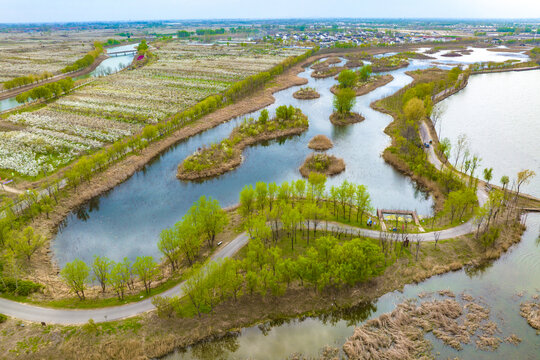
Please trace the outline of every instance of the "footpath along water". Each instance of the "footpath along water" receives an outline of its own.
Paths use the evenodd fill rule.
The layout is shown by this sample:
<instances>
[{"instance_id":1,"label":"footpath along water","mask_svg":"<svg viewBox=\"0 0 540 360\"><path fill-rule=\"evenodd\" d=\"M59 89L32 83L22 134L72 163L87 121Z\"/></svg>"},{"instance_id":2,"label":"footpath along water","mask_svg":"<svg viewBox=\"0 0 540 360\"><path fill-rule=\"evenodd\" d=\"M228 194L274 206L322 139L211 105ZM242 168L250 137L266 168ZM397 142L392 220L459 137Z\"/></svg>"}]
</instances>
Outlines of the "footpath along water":
<instances>
[{"instance_id":1,"label":"footpath along water","mask_svg":"<svg viewBox=\"0 0 540 360\"><path fill-rule=\"evenodd\" d=\"M540 79L540 70L513 72L473 75L466 88L459 93L436 105L445 109L439 125L436 126L439 136L450 138L453 149L451 163L455 163L455 152L458 137L464 133L467 137L471 154L479 154L482 159L480 167L476 173L480 178L484 168L493 167L493 178L491 182L500 186L500 179L504 174L510 177L510 186L520 170L529 169L538 173L529 184L522 185L521 191L540 198L540 98L538 94Z\"/></svg>"},{"instance_id":2,"label":"footpath along water","mask_svg":"<svg viewBox=\"0 0 540 360\"><path fill-rule=\"evenodd\" d=\"M397 291L386 294L373 303L354 309L350 309L320 317L301 320L295 319L276 326L269 324L242 329L239 333L232 333L224 339L202 343L184 351L178 351L165 357L165 360L247 359L256 360L287 359L295 353L316 357L325 345L341 348L345 342L353 333L355 326L395 309L396 305L410 298L418 298L419 293L449 290L456 294L467 293L486 304L491 310L491 319L497 323L502 333L496 335L503 338L515 333L522 341L518 346L503 342L495 352L478 350L474 344L475 338L460 351L454 350L432 336L427 336L433 343L433 354L437 354L436 359L501 359L537 359L540 352L540 338L520 315L519 302L530 300L533 294L540 294L540 214L531 213L527 217L527 229L523 235L521 242L513 247L498 260L479 269L468 269L436 276L416 285L406 285L402 292ZM437 294L433 298L441 298Z\"/></svg>"},{"instance_id":3,"label":"footpath along water","mask_svg":"<svg viewBox=\"0 0 540 360\"><path fill-rule=\"evenodd\" d=\"M360 123L343 127L333 126L328 119L332 111L332 95L329 89L337 82L333 78L321 79L310 78L310 68L299 75L308 79L309 83L303 86L313 87L321 94L320 98L306 101L293 99L292 94L300 87L293 87L274 94L276 102L267 108L272 114L277 106L291 104L300 108L309 117L310 127L306 133L292 138L273 141L244 149L245 160L239 168L216 178L203 182L182 182L175 177L178 164L198 148L226 138L230 133L246 116L239 117L177 144L159 156L125 182L106 193L93 199L68 216L53 243L53 249L56 260L60 266L76 258L91 262L94 255L104 255L117 261L125 257L133 259L139 255L151 255L158 259L159 255L156 244L161 230L171 226L181 219L193 202L203 195L218 199L223 207L238 203L238 195L243 186L261 181L278 183L300 178L298 169L310 151L306 145L314 135L323 134L331 138L335 146L328 152L343 158L347 167L345 172L329 180L329 185L340 183L344 180L366 185L372 197L374 207L417 210L420 215L431 215L432 200L428 195L416 189L413 182L396 171L379 156L388 145L390 138L382 131L393 120L390 116L373 110L369 106L372 101L389 96L413 80L404 72L432 66L430 61L412 60L409 67L390 72L395 77L392 82L358 98L354 110L364 115L366 120ZM249 116L258 116L258 111Z\"/></svg>"}]
</instances>

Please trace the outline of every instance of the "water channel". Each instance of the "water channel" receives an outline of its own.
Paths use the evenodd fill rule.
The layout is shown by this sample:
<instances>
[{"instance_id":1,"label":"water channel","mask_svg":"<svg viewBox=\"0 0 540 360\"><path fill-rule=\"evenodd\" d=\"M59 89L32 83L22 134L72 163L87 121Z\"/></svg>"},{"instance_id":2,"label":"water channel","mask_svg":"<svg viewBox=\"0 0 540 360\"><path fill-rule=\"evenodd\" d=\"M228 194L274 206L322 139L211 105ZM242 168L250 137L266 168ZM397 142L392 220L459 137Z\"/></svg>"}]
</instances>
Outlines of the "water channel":
<instances>
[{"instance_id":1,"label":"water channel","mask_svg":"<svg viewBox=\"0 0 540 360\"><path fill-rule=\"evenodd\" d=\"M110 191L93 199L68 216L53 243L54 256L60 267L77 257L89 263L94 255L104 255L117 261L126 256L132 259L139 255L151 255L158 259L159 255L156 244L160 231L180 220L190 206L202 195L210 196L219 200L222 207L237 203L239 192L243 186L261 181L278 183L300 178L298 168L310 151L306 145L314 135L323 134L331 138L335 146L329 152L344 158L347 168L345 172L329 180L329 185L341 183L344 179L367 186L372 198L374 207L418 210L419 214L430 215L433 202L429 195L416 189L410 179L399 174L379 156L391 140L382 132L391 120L390 116L373 110L368 106L372 101L389 96L413 80L404 72L431 66L431 61L413 59L409 67L390 72L395 77L392 82L358 98L354 110L363 114L367 120L360 123L343 127L334 126L328 121L332 110L332 95L329 88L337 82L333 78L317 79L310 78L311 69L307 70L298 75L309 80L308 86L315 88L322 96L318 99L306 101L293 99L292 94L300 87L294 87L275 93L276 102L268 108L271 114L276 107L284 104L298 106L309 117L310 127L306 133L292 138L273 141L248 148L244 151L245 161L239 168L214 179L200 183L178 181L175 176L178 164L199 147L224 139L245 116L239 117L219 126L192 137L173 146L127 180Z\"/></svg>"}]
</instances>

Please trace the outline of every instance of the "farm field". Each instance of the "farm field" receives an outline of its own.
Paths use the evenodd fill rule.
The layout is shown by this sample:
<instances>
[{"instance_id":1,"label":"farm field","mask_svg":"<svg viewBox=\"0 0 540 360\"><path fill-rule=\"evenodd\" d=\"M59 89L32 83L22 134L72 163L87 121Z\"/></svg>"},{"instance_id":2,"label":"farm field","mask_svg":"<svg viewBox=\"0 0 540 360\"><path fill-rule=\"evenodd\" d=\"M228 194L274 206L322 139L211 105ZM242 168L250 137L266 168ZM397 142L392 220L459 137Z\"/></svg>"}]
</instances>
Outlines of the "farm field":
<instances>
[{"instance_id":1,"label":"farm field","mask_svg":"<svg viewBox=\"0 0 540 360\"><path fill-rule=\"evenodd\" d=\"M0 34L0 83L10 80L17 77L35 74L40 74L44 72L56 73L66 66L74 62L85 55L88 51L92 50L93 40L84 38L72 37L65 37L60 34L50 35L45 35L38 33L32 36L28 37L23 34Z\"/></svg>"},{"instance_id":2,"label":"farm field","mask_svg":"<svg viewBox=\"0 0 540 360\"><path fill-rule=\"evenodd\" d=\"M81 154L89 152L136 132L146 124L156 123L172 114L190 107L208 96L225 90L233 83L246 77L268 69L290 56L295 56L304 52L299 49L280 49L264 46L216 46L190 45L175 41L158 43L154 52L158 60L140 69L122 72L99 79L36 111L10 115L3 121L23 127L17 130L0 132L0 171L16 171L21 177L34 178L41 173L49 173L67 164Z\"/></svg>"}]
</instances>

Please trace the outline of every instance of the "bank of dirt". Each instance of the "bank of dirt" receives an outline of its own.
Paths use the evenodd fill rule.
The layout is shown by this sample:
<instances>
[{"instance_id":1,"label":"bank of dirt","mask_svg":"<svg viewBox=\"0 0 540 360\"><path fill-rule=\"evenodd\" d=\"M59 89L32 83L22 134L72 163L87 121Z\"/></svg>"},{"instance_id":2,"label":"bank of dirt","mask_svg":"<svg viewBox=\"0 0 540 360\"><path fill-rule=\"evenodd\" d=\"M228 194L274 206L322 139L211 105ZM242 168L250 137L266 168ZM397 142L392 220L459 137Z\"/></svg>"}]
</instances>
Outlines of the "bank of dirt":
<instances>
[{"instance_id":1,"label":"bank of dirt","mask_svg":"<svg viewBox=\"0 0 540 360\"><path fill-rule=\"evenodd\" d=\"M346 167L343 159L337 157L332 155L322 154L318 154L312 153L306 158L304 162L299 169L301 175L305 178L309 178L310 172L318 172L326 175L327 176L333 176L338 174L344 171ZM318 157L324 158L328 162L326 167L321 169L316 169L313 165L314 158Z\"/></svg>"},{"instance_id":2,"label":"bank of dirt","mask_svg":"<svg viewBox=\"0 0 540 360\"><path fill-rule=\"evenodd\" d=\"M308 100L315 99L320 97L320 95L317 91L309 89L310 90L301 89L293 93L293 97L297 99L304 100Z\"/></svg>"},{"instance_id":3,"label":"bank of dirt","mask_svg":"<svg viewBox=\"0 0 540 360\"><path fill-rule=\"evenodd\" d=\"M331 123L335 125L343 126L360 122L364 121L365 119L361 114L353 112L351 112L347 114L342 114L335 112L331 114L330 119Z\"/></svg>"}]
</instances>

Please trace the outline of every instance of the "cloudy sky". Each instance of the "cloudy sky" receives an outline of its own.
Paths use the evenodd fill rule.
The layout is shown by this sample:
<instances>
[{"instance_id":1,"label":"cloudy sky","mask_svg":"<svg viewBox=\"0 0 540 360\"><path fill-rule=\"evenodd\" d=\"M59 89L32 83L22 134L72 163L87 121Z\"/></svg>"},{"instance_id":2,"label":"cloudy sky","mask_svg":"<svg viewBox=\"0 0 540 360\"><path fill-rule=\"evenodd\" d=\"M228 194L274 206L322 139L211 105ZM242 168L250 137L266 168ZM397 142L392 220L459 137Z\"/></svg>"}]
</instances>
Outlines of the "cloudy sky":
<instances>
[{"instance_id":1,"label":"cloudy sky","mask_svg":"<svg viewBox=\"0 0 540 360\"><path fill-rule=\"evenodd\" d=\"M92 0L0 0L0 23L35 22L96 21L132 20L236 18L294 18L347 17L361 18L368 17L420 18L540 18L540 0L376 0L274 0L270 1L250 0Z\"/></svg>"}]
</instances>

